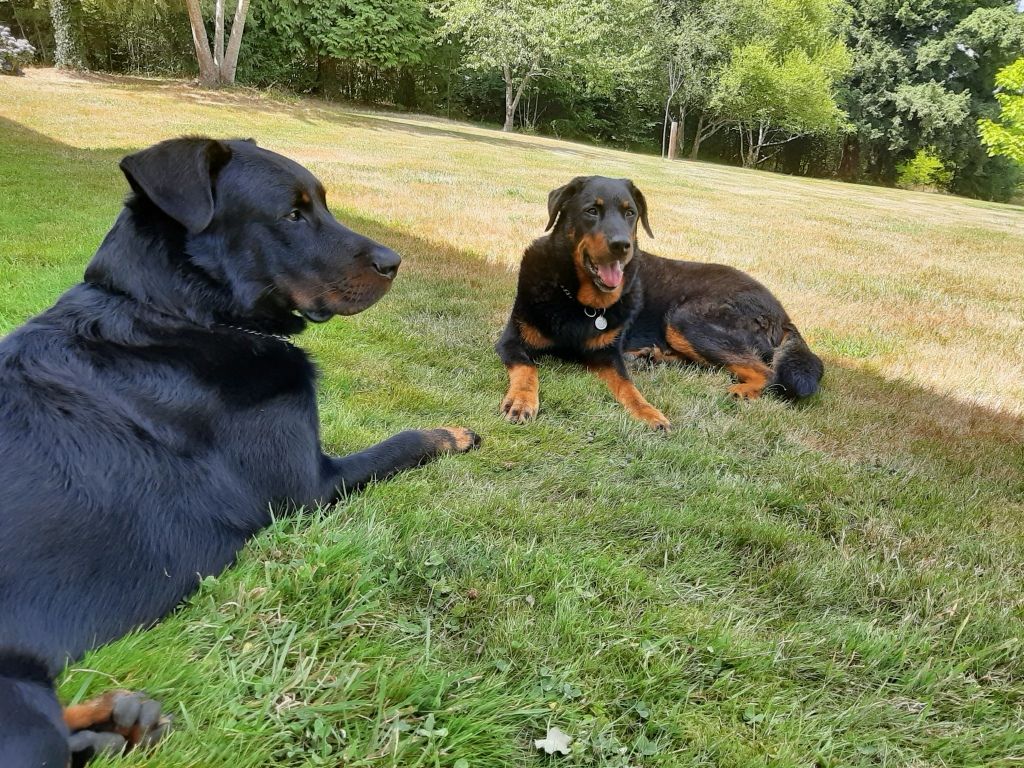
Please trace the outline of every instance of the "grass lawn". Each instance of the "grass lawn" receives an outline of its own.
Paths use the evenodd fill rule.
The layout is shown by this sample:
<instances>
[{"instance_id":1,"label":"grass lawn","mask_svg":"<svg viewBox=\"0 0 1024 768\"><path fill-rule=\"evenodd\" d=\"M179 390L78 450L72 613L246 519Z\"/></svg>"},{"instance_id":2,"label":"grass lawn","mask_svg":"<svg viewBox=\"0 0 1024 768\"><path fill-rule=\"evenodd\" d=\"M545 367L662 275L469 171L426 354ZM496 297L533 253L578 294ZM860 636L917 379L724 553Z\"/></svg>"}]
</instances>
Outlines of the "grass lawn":
<instances>
[{"instance_id":1,"label":"grass lawn","mask_svg":"<svg viewBox=\"0 0 1024 768\"><path fill-rule=\"evenodd\" d=\"M407 261L392 293L367 313L310 329L298 341L320 362L323 435L329 451L348 452L409 426L470 425L486 439L480 451L407 473L328 509L281 521L246 548L237 567L214 579L166 622L92 653L62 676L62 695L69 701L112 686L144 687L176 714L177 731L153 754L127 757L128 766L634 766L1018 766L1024 759L1024 209L653 158L459 124L232 91L204 93L178 82L66 76L43 70L0 80L0 334L40 311L76 280L116 214L126 187L116 161L127 152L180 133L249 136L306 164L324 181L339 219L401 252ZM775 291L828 367L822 393L803 406L729 400L725 374L674 367L637 368L638 388L674 422L667 438L630 421L595 377L554 362L541 367L542 416L527 428L508 425L497 414L506 376L492 349L511 301L519 253L546 223L546 192L576 174L629 175L647 193L656 240L642 245L662 255L725 262L750 271ZM571 756L544 758L532 745L552 726L575 738Z\"/></svg>"}]
</instances>

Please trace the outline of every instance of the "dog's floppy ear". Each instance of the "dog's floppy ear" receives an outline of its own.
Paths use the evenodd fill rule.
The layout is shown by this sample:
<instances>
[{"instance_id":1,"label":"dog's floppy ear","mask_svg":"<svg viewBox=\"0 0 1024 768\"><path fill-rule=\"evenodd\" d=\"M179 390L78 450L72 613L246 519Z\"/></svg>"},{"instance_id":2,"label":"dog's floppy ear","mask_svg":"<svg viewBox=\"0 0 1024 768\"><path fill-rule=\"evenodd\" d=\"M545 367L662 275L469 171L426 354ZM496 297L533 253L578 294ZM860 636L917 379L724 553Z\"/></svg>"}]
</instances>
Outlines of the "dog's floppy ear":
<instances>
[{"instance_id":1,"label":"dog's floppy ear","mask_svg":"<svg viewBox=\"0 0 1024 768\"><path fill-rule=\"evenodd\" d=\"M645 230L650 237L654 238L648 219L648 208L646 199L644 195L640 190L631 180L627 180L630 190L632 196L637 205L641 222Z\"/></svg>"},{"instance_id":2,"label":"dog's floppy ear","mask_svg":"<svg viewBox=\"0 0 1024 768\"><path fill-rule=\"evenodd\" d=\"M559 215L567 202L578 193L583 184L587 181L587 177L580 177L575 178L567 184L551 191L548 197L548 202L549 220L545 228L545 232L549 230L554 226Z\"/></svg>"},{"instance_id":3,"label":"dog's floppy ear","mask_svg":"<svg viewBox=\"0 0 1024 768\"><path fill-rule=\"evenodd\" d=\"M201 137L187 137L162 142L122 159L120 167L135 192L146 197L165 213L183 226L192 234L200 232L208 226L214 213L213 182L217 173L231 157L231 149L221 142Z\"/></svg>"}]
</instances>

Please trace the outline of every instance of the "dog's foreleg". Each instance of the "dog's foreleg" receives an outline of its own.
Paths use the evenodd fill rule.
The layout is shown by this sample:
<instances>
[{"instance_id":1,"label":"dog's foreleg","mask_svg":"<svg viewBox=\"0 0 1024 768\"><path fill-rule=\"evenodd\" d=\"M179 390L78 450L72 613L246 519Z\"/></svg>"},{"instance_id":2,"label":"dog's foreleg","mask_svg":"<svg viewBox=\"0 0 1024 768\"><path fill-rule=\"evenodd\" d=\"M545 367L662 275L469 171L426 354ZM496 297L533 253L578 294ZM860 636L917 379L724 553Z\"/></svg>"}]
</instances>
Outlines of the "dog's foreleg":
<instances>
[{"instance_id":1,"label":"dog's foreleg","mask_svg":"<svg viewBox=\"0 0 1024 768\"><path fill-rule=\"evenodd\" d=\"M513 423L524 423L534 418L539 410L539 384L538 369L523 337L523 325L511 318L503 335L495 347L508 372L509 384L507 392L500 405L500 410L507 420ZM525 325L532 340L549 347L552 343L530 326Z\"/></svg>"},{"instance_id":2,"label":"dog's foreleg","mask_svg":"<svg viewBox=\"0 0 1024 768\"><path fill-rule=\"evenodd\" d=\"M446 453L463 453L479 445L480 439L477 434L466 428L447 427L425 430L407 430L362 451L343 457L322 456L324 489L320 501L331 501L372 481L383 479L400 471L414 467Z\"/></svg>"},{"instance_id":3,"label":"dog's foreleg","mask_svg":"<svg viewBox=\"0 0 1024 768\"><path fill-rule=\"evenodd\" d=\"M624 363L620 357L614 360L589 364L588 368L604 381L617 401L622 404L630 415L655 429L670 431L670 422L662 413L645 399L628 376Z\"/></svg>"}]
</instances>

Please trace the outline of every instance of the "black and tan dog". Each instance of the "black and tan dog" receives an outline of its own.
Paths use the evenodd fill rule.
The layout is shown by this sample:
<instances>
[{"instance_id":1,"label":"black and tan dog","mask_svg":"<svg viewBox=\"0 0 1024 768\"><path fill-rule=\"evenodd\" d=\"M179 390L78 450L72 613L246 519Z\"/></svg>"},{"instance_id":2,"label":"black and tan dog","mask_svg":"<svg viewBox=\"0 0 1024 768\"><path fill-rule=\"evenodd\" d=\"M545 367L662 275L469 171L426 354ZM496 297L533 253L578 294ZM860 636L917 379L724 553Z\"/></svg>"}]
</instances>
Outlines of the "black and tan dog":
<instances>
[{"instance_id":1,"label":"black and tan dog","mask_svg":"<svg viewBox=\"0 0 1024 768\"><path fill-rule=\"evenodd\" d=\"M328 210L323 187L305 168L250 142L194 138L168 141L125 158L120 164L134 192L86 270L85 277L46 311L0 341L0 767L5 768L59 768L99 751L116 751L159 738L164 726L156 702L122 691L61 711L52 678L85 651L162 618L206 576L227 567L248 538L270 523L272 511L332 502L350 490L445 453L467 451L478 442L471 430L456 428L406 431L351 456L330 456L321 451L313 364L289 339L307 324L366 310L388 291L401 261L396 253L342 226Z\"/></svg>"},{"instance_id":2,"label":"black and tan dog","mask_svg":"<svg viewBox=\"0 0 1024 768\"><path fill-rule=\"evenodd\" d=\"M549 354L582 363L604 380L618 401L634 417L655 428L667 429L670 423L660 411L645 400L630 379L624 360L626 354L724 367L738 380L729 390L738 397L751 400L768 391L787 399L803 399L816 391L824 370L820 359L812 353L777 299L751 276L725 265L669 260L641 251L636 244L638 222L651 236L646 199L630 180L579 176L549 194L549 234L534 241L523 255L512 313L496 349L509 374L510 384L500 409L511 422L524 422L536 416L539 406L538 356Z\"/></svg>"}]
</instances>

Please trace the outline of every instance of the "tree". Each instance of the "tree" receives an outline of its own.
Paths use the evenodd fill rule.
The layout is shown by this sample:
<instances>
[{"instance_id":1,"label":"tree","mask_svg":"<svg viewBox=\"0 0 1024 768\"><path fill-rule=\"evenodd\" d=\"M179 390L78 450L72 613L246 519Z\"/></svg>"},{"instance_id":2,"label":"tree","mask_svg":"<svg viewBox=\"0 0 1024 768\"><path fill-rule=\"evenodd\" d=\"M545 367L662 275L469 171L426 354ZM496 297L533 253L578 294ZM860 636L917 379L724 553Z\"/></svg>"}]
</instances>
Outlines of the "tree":
<instances>
[{"instance_id":1,"label":"tree","mask_svg":"<svg viewBox=\"0 0 1024 768\"><path fill-rule=\"evenodd\" d=\"M982 143L986 146L990 155L1006 157L1024 166L1024 57L1001 70L996 77L996 83L1000 90L996 97L1001 108L1000 120L983 119L978 121L979 132Z\"/></svg>"},{"instance_id":2,"label":"tree","mask_svg":"<svg viewBox=\"0 0 1024 768\"><path fill-rule=\"evenodd\" d=\"M50 14L53 27L55 46L55 63L58 68L75 70L84 68L84 58L78 29L72 16L72 0L50 0Z\"/></svg>"},{"instance_id":3,"label":"tree","mask_svg":"<svg viewBox=\"0 0 1024 768\"><path fill-rule=\"evenodd\" d=\"M735 11L739 4L725 0L692 0L688 2L662 0L660 23L663 39L658 41L659 50L664 51L662 65L666 82L662 145L665 152L665 138L674 105L677 111L680 128L678 140L681 147L685 145L685 129L687 116L692 112L698 115L690 156L696 158L702 143L726 125L726 121L718 118L710 111L710 101L729 56L733 43Z\"/></svg>"},{"instance_id":4,"label":"tree","mask_svg":"<svg viewBox=\"0 0 1024 768\"><path fill-rule=\"evenodd\" d=\"M1018 173L1002 158L989 158L974 127L978 119L993 118L999 108L994 96L996 72L1017 58L1024 47L1024 14L1018 13L1014 0L928 0L850 0L850 21L845 34L854 58L843 98L853 128L846 145L844 163L853 177L864 176L877 181L893 182L899 164L914 157L919 149L931 147L953 173L951 191L989 198L1004 198L1011 194Z\"/></svg>"},{"instance_id":5,"label":"tree","mask_svg":"<svg viewBox=\"0 0 1024 768\"><path fill-rule=\"evenodd\" d=\"M540 76L551 75L574 78L587 89L597 91L613 89L616 78L640 66L649 49L642 35L621 33L642 26L653 8L647 0L627 0L613 4L591 0L504 0L439 0L435 10L443 20L442 35L461 38L466 50L465 62L470 68L500 70L505 86L505 117L503 130L512 131L519 103L531 82Z\"/></svg>"},{"instance_id":6,"label":"tree","mask_svg":"<svg viewBox=\"0 0 1024 768\"><path fill-rule=\"evenodd\" d=\"M200 83L208 88L234 83L242 36L249 4L249 0L237 0L229 38L225 49L224 39L225 29L224 24L225 0L215 0L214 46L211 50L199 0L186 0L193 41L200 73Z\"/></svg>"},{"instance_id":7,"label":"tree","mask_svg":"<svg viewBox=\"0 0 1024 768\"><path fill-rule=\"evenodd\" d=\"M720 119L731 123L739 135L741 159L745 167L753 167L775 156L764 152L806 135L820 134L839 129L845 117L837 102L838 83L848 67L848 52L835 33L837 6L830 0L768 0L748 4L736 20L740 29L750 31L748 40L734 48L711 97L711 106Z\"/></svg>"}]
</instances>

